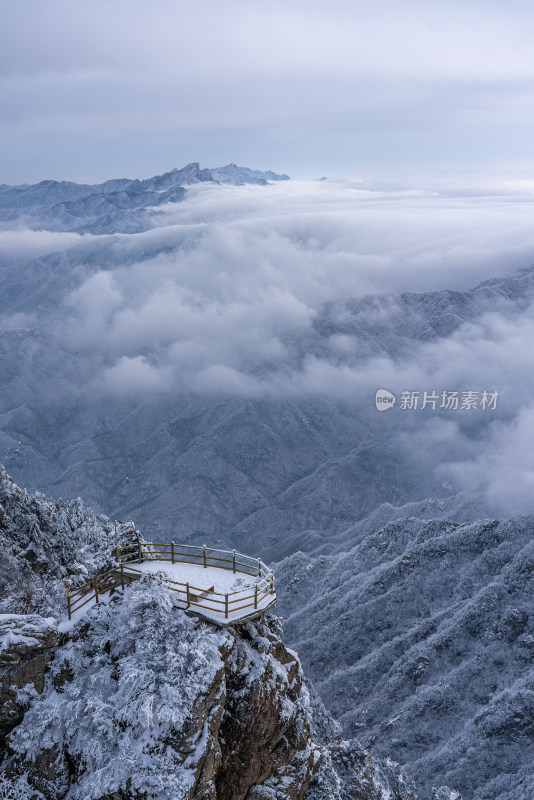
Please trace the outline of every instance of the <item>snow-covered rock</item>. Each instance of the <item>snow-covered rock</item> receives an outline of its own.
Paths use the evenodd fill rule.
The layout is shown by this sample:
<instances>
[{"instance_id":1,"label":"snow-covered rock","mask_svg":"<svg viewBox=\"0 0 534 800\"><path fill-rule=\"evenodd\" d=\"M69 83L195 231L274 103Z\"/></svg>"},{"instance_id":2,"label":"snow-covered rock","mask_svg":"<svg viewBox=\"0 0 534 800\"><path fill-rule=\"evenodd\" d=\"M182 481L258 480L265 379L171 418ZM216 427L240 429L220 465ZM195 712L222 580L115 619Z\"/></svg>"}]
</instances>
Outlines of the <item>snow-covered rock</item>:
<instances>
[{"instance_id":1,"label":"snow-covered rock","mask_svg":"<svg viewBox=\"0 0 534 800\"><path fill-rule=\"evenodd\" d=\"M0 614L0 665L17 663L23 658L34 651L36 647L53 647L58 643L57 629L57 622L55 618L44 618L36 614L30 615Z\"/></svg>"},{"instance_id":2,"label":"snow-covered rock","mask_svg":"<svg viewBox=\"0 0 534 800\"><path fill-rule=\"evenodd\" d=\"M16 757L10 767L13 776L29 773L31 783L51 800L67 796L73 800L96 800L122 791L124 797L144 796L160 800L183 798L233 800L244 798L252 787L264 787L249 797L274 796L294 800L302 798L320 753L311 740L309 725L309 699L297 658L265 623L257 622L226 630L190 617L173 606L172 595L155 576L147 576L121 596L93 611L74 630L68 643L59 648L46 680L44 692L32 702L21 724L11 734L9 744Z\"/></svg>"},{"instance_id":3,"label":"snow-covered rock","mask_svg":"<svg viewBox=\"0 0 534 800\"><path fill-rule=\"evenodd\" d=\"M82 575L107 557L109 520L96 516L80 502L65 504L23 492L3 473L1 547L10 558L13 574L5 584L2 605L12 611L0 615L0 698L2 702L0 753L4 752L4 769L0 776L0 798L15 800L227 800L395 800L416 800L410 783L393 762L373 758L356 740L347 741L313 690L304 681L299 659L281 640L281 620L273 616L224 629L188 615L174 605L175 595L164 586L163 575L150 574L90 610L73 626L56 626L64 610L58 598L63 590L62 569L73 567L68 560L78 549L85 555L78 565ZM55 590L58 599L55 617L42 617ZM32 580L41 579L41 589L28 595L20 589ZM40 554L38 559L26 559L28 548Z\"/></svg>"},{"instance_id":4,"label":"snow-covered rock","mask_svg":"<svg viewBox=\"0 0 534 800\"><path fill-rule=\"evenodd\" d=\"M102 571L111 563L115 537L114 525L109 519L86 506L81 499L66 501L49 499L39 492L31 494L18 487L0 464L0 557L2 564L0 575L0 613L29 613L35 611L44 616L63 616L66 612L65 578L68 572L74 581L84 582L88 576ZM130 543L129 526L118 526L117 541L119 545Z\"/></svg>"},{"instance_id":5,"label":"snow-covered rock","mask_svg":"<svg viewBox=\"0 0 534 800\"><path fill-rule=\"evenodd\" d=\"M22 720L28 698L43 691L45 673L54 655L54 649L60 642L62 638L57 629L56 619L52 618L44 618L36 614L0 614L0 754L5 750L5 737Z\"/></svg>"}]
</instances>

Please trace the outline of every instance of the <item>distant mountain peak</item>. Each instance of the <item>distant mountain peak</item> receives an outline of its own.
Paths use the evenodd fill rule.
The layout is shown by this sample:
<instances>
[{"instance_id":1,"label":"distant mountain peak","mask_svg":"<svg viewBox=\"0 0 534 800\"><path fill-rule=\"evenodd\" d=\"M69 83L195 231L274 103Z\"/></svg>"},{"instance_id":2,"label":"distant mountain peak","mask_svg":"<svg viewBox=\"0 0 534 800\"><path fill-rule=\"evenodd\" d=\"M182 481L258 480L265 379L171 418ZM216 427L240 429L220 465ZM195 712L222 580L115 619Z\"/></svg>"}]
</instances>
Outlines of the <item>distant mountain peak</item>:
<instances>
[{"instance_id":1,"label":"distant mountain peak","mask_svg":"<svg viewBox=\"0 0 534 800\"><path fill-rule=\"evenodd\" d=\"M0 186L0 222L16 222L23 218L26 224L49 230L99 234L119 232L130 233L150 229L156 214L154 207L167 203L179 202L185 197L186 186L201 183L242 185L248 183L264 185L271 181L288 180L288 175L240 167L233 163L214 169L201 168L199 162L191 162L180 168L174 167L168 172L145 179L111 179L99 184L79 184L67 181L45 180L34 185Z\"/></svg>"},{"instance_id":2,"label":"distant mountain peak","mask_svg":"<svg viewBox=\"0 0 534 800\"><path fill-rule=\"evenodd\" d=\"M235 184L254 183L262 185L266 185L269 181L281 181L290 179L288 175L284 174L279 174L269 170L265 171L253 170L247 167L241 167L232 162L227 165L221 167L211 168L210 171L214 179L222 183L231 183Z\"/></svg>"}]
</instances>

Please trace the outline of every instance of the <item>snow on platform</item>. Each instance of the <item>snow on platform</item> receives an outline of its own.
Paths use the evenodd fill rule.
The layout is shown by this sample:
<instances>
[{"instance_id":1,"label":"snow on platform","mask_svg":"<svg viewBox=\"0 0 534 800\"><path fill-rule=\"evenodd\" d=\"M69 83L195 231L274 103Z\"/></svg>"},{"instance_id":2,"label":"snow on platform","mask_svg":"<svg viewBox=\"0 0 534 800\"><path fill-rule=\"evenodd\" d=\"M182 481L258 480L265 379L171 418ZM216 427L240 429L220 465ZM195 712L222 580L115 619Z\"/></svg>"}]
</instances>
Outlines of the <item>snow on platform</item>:
<instances>
[{"instance_id":1,"label":"snow on platform","mask_svg":"<svg viewBox=\"0 0 534 800\"><path fill-rule=\"evenodd\" d=\"M144 573L163 573L168 580L181 584L190 584L190 596L198 599L191 603L189 611L221 624L227 624L262 613L274 604L277 597L273 594L266 594L265 590L269 588L265 579L221 568L187 563L175 563L153 560L147 560L140 564L130 565ZM185 609L187 605L184 587L180 585L180 591L176 593L182 605ZM228 595L229 599L228 615L225 617L224 599L223 595ZM255 586L259 587L257 604L254 606L254 596Z\"/></svg>"},{"instance_id":2,"label":"snow on platform","mask_svg":"<svg viewBox=\"0 0 534 800\"><path fill-rule=\"evenodd\" d=\"M144 555L143 562L133 561L123 562L123 577L126 592L129 584L148 574L160 574L167 581L177 607L222 625L230 624L262 614L276 602L272 573L268 573L263 564L263 576L256 576L230 569L181 561L174 563ZM86 599L82 607L76 608L76 588L70 597L73 603L70 621L61 623L60 630L68 630L82 618L87 610L97 604L95 596ZM116 567L107 579L107 585L99 590L99 601L104 604L115 594L120 591L121 573Z\"/></svg>"},{"instance_id":3,"label":"snow on platform","mask_svg":"<svg viewBox=\"0 0 534 800\"><path fill-rule=\"evenodd\" d=\"M234 573L230 570L209 566L205 568L201 565L185 563L175 563L153 560L147 560L140 564L134 563L127 565L146 573L157 573L162 572L172 581L189 584L204 591L212 587L214 591L223 594L240 591L249 588L253 589L254 585L259 582L261 578L238 573Z\"/></svg>"}]
</instances>

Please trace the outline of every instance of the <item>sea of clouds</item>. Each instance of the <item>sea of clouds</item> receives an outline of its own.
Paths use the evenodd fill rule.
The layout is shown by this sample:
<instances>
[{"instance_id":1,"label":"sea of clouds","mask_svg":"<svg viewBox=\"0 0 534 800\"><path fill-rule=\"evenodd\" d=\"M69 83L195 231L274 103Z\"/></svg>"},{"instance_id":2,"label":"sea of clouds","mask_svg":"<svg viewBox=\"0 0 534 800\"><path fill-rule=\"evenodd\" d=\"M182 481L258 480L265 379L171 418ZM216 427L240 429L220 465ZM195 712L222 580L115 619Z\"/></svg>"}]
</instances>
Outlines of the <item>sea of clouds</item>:
<instances>
[{"instance_id":1,"label":"sea of clouds","mask_svg":"<svg viewBox=\"0 0 534 800\"><path fill-rule=\"evenodd\" d=\"M466 290L491 277L509 275L532 262L534 231L531 224L534 184L510 182L468 194L465 186L387 188L347 181L294 181L267 186L191 186L185 202L167 206L155 229L140 234L90 238L91 251L106 248L102 270L92 267L83 283L66 296L59 323L75 343L107 353L104 384L110 388L179 389L259 395L325 393L339 396L353 393L359 384L374 385L378 382L452 385L471 380L491 387L514 380L523 386L532 331L532 313L528 307L519 318L508 319L492 312L443 341L414 344L414 359L397 362L382 356L359 358L358 342L346 336L334 335L324 356L306 350L306 342L326 305L377 293L397 295L405 291ZM369 324L389 313L387 302L367 311Z\"/></svg>"},{"instance_id":2,"label":"sea of clouds","mask_svg":"<svg viewBox=\"0 0 534 800\"><path fill-rule=\"evenodd\" d=\"M82 268L83 279L65 293L55 310L3 317L3 328L37 324L83 355L92 392L143 397L165 393L294 400L324 396L370 413L375 390L382 387L392 390L499 390L499 406L494 412L426 416L409 420L410 440L443 462L444 480L458 487L486 491L506 506L531 510L528 494L534 483L534 376L530 365L534 344L534 307L526 302L521 310L491 308L444 338L415 341L399 355L362 347L359 338L335 332L318 346L314 326L329 306L343 319L345 301L377 293L383 301L368 307L359 321L363 324L386 323L398 312L396 298L401 292L464 291L489 278L510 276L534 261L534 229L531 223L534 199L534 182L524 179L424 177L407 181L393 179L291 181L267 186L225 186L201 184L188 188L185 201L159 208L152 229L140 233L93 236L22 229L0 231L4 259L21 261L56 250Z\"/></svg>"}]
</instances>

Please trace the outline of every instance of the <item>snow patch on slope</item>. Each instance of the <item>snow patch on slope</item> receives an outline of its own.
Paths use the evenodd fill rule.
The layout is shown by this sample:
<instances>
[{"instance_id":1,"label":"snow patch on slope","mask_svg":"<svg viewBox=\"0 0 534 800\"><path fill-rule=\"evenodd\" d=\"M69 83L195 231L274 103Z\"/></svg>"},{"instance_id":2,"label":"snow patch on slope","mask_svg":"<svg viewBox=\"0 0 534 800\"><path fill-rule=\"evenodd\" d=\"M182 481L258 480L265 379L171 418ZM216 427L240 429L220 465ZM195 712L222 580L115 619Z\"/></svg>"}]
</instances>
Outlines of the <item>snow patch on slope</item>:
<instances>
[{"instance_id":1,"label":"snow patch on slope","mask_svg":"<svg viewBox=\"0 0 534 800\"><path fill-rule=\"evenodd\" d=\"M147 791L152 799L165 800L170 796L183 796L191 787L194 777L192 769L204 747L203 732L186 743L191 769L165 741L194 715L194 705L202 693L202 687L209 687L223 664L219 650L224 645L226 635L192 620L174 607L169 591L152 578L133 585L120 602L108 604L91 613L91 627L70 643L51 670L55 686L31 706L22 723L12 734L11 746L18 755L30 760L37 758L43 749L53 751L67 747L77 762L77 782L70 795L73 800L90 800L118 790L129 782L132 790ZM65 786L66 775L60 770L55 779L58 789ZM74 676L72 681L60 681L65 670Z\"/></svg>"}]
</instances>

